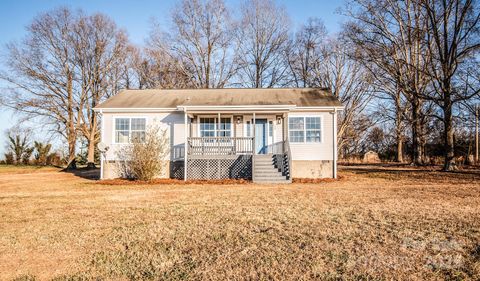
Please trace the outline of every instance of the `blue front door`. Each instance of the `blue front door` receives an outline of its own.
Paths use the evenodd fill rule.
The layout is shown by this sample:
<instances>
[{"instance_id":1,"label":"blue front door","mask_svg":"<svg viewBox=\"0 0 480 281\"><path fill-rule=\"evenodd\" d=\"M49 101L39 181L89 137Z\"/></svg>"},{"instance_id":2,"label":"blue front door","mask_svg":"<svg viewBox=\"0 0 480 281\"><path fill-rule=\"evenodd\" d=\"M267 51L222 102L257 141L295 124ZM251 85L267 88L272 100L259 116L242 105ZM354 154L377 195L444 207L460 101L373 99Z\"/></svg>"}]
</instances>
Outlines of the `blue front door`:
<instances>
[{"instance_id":1,"label":"blue front door","mask_svg":"<svg viewBox=\"0 0 480 281\"><path fill-rule=\"evenodd\" d=\"M267 143L266 139L267 125L267 119L255 119L255 147L257 154L266 154L267 152Z\"/></svg>"}]
</instances>

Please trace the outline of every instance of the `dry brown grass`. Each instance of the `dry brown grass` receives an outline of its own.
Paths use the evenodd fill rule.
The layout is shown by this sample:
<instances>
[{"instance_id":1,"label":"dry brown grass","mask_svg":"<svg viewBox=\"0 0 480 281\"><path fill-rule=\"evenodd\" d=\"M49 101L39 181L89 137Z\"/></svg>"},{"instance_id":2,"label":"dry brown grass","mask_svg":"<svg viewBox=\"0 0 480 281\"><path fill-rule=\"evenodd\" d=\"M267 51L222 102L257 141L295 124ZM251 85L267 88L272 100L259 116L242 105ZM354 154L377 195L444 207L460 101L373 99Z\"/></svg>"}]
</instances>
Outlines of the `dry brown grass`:
<instances>
[{"instance_id":1,"label":"dry brown grass","mask_svg":"<svg viewBox=\"0 0 480 281\"><path fill-rule=\"evenodd\" d=\"M389 279L473 279L480 279L480 175L476 172L446 174L406 168L369 167L341 169L342 180L334 181L274 186L249 184L217 185L103 185L66 173L53 171L17 174L0 173L0 279L78 280L89 279L124 280L150 280L209 279L221 280L268 279L290 280L307 279Z\"/></svg>"}]
</instances>

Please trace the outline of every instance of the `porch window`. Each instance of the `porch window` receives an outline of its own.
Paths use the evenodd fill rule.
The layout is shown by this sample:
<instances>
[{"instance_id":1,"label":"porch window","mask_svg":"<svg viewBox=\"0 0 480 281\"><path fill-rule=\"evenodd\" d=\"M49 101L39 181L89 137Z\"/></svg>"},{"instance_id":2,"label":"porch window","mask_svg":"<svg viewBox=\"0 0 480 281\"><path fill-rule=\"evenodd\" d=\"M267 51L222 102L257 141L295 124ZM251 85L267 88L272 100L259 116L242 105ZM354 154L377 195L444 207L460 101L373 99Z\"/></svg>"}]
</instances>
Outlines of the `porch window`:
<instances>
[{"instance_id":1,"label":"porch window","mask_svg":"<svg viewBox=\"0 0 480 281\"><path fill-rule=\"evenodd\" d=\"M218 128L217 132L217 136L220 137L231 137L231 119L229 118L220 118L221 121Z\"/></svg>"},{"instance_id":2,"label":"porch window","mask_svg":"<svg viewBox=\"0 0 480 281\"><path fill-rule=\"evenodd\" d=\"M144 118L115 118L115 143L128 143L134 141L145 141L146 119Z\"/></svg>"},{"instance_id":3,"label":"porch window","mask_svg":"<svg viewBox=\"0 0 480 281\"><path fill-rule=\"evenodd\" d=\"M315 142L321 142L321 117L289 117L289 136L290 142L295 142L297 143L306 142L310 143Z\"/></svg>"},{"instance_id":4,"label":"porch window","mask_svg":"<svg viewBox=\"0 0 480 281\"><path fill-rule=\"evenodd\" d=\"M215 118L200 118L200 136L203 137L214 137L215 135L215 131L216 125Z\"/></svg>"},{"instance_id":5,"label":"porch window","mask_svg":"<svg viewBox=\"0 0 480 281\"><path fill-rule=\"evenodd\" d=\"M230 137L231 135L231 118L220 118L220 123L216 123L218 122L218 118L207 118L201 117L200 120L200 136L203 137Z\"/></svg>"}]
</instances>

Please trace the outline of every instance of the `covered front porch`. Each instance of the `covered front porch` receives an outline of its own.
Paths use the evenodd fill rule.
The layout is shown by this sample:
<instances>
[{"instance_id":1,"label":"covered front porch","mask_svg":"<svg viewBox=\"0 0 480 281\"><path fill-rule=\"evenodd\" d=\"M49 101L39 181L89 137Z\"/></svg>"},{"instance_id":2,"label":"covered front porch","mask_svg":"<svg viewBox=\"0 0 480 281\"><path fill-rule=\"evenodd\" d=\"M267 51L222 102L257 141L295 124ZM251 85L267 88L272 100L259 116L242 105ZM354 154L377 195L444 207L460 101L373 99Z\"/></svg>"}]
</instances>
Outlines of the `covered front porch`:
<instances>
[{"instance_id":1,"label":"covered front porch","mask_svg":"<svg viewBox=\"0 0 480 281\"><path fill-rule=\"evenodd\" d=\"M251 179L255 181L290 181L290 168L291 157L289 148L287 128L288 108L280 108L264 110L258 112L217 110L217 112L185 108L185 142L183 164L184 162L184 179Z\"/></svg>"}]
</instances>

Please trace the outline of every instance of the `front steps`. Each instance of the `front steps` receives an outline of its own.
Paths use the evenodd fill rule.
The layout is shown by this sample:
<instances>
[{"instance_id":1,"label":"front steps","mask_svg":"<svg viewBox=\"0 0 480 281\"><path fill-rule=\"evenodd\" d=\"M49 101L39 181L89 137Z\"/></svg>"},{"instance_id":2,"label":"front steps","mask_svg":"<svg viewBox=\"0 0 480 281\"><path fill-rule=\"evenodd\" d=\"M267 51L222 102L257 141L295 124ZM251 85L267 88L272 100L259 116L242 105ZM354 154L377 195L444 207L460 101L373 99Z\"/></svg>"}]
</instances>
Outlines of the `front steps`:
<instances>
[{"instance_id":1,"label":"front steps","mask_svg":"<svg viewBox=\"0 0 480 281\"><path fill-rule=\"evenodd\" d=\"M291 183L291 180L289 179L281 173L274 163L273 155L254 155L255 159L254 160L254 176L253 181L257 183Z\"/></svg>"}]
</instances>

